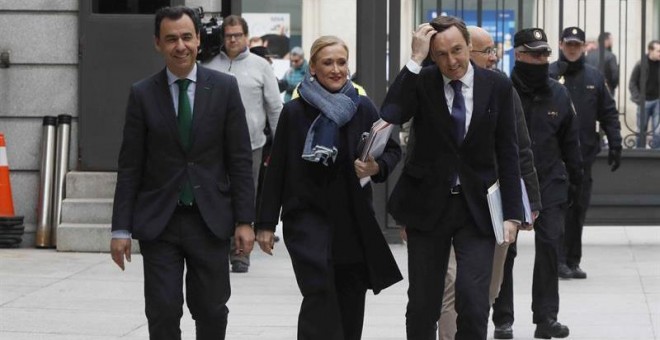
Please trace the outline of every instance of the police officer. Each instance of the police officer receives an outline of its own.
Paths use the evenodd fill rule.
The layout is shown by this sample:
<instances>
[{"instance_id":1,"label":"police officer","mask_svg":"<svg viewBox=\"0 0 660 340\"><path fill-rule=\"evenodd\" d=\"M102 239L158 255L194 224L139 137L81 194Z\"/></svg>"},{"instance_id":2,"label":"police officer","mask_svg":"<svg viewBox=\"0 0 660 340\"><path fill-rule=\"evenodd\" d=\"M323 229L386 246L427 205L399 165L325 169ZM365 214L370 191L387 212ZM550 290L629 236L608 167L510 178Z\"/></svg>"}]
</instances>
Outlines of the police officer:
<instances>
[{"instance_id":1,"label":"police officer","mask_svg":"<svg viewBox=\"0 0 660 340\"><path fill-rule=\"evenodd\" d=\"M511 77L513 83L521 99L526 118L534 155L534 161L541 190L542 209L535 225L535 260L533 272L532 300L533 322L537 325L534 336L538 338L566 338L569 334L569 328L556 321L559 307L558 278L558 259L564 224L569 185L578 186L582 183L581 156L579 149L578 123L567 89L548 75L548 58L552 52L545 33L541 28L528 28L517 32L514 37L515 63Z\"/></svg>"},{"instance_id":2,"label":"police officer","mask_svg":"<svg viewBox=\"0 0 660 340\"><path fill-rule=\"evenodd\" d=\"M582 165L583 173L582 186L570 191L569 204L566 220L564 242L564 251L560 254L559 273L560 278L570 278L583 279L588 276L579 266L582 254L582 233L586 212L589 205L592 188L591 169L596 156L600 150L600 136L595 127L597 121L607 137L609 146L608 162L613 172L620 166L622 143L619 115L612 97L606 85L603 75L594 67L585 63L584 47L585 43L585 34L583 30L577 27L568 27L563 30L559 43L560 49L559 60L551 64L549 71L552 78L556 79L568 89L575 107L580 127L580 145L583 161Z\"/></svg>"}]
</instances>

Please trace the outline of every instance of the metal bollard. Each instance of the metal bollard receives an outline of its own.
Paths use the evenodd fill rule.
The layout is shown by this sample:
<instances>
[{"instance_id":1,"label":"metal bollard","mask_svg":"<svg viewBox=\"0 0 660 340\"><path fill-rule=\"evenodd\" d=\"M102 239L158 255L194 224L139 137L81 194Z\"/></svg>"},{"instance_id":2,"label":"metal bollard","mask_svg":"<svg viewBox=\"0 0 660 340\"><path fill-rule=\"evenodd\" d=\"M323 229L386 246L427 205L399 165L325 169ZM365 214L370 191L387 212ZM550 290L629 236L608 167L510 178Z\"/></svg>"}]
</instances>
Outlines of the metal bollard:
<instances>
[{"instance_id":1,"label":"metal bollard","mask_svg":"<svg viewBox=\"0 0 660 340\"><path fill-rule=\"evenodd\" d=\"M51 246L51 226L53 193L53 187L55 167L55 154L56 144L55 146L57 118L53 116L45 116L43 120L43 130L41 152L41 161L39 191L39 199L37 209L37 221L35 241L36 248L47 248Z\"/></svg>"},{"instance_id":2,"label":"metal bollard","mask_svg":"<svg viewBox=\"0 0 660 340\"><path fill-rule=\"evenodd\" d=\"M71 125L72 115L59 115L57 118L57 139L56 154L55 171L53 195L52 206L53 206L51 224L51 245L56 248L57 242L57 229L61 220L62 201L64 196L65 182L65 177L68 169Z\"/></svg>"}]
</instances>

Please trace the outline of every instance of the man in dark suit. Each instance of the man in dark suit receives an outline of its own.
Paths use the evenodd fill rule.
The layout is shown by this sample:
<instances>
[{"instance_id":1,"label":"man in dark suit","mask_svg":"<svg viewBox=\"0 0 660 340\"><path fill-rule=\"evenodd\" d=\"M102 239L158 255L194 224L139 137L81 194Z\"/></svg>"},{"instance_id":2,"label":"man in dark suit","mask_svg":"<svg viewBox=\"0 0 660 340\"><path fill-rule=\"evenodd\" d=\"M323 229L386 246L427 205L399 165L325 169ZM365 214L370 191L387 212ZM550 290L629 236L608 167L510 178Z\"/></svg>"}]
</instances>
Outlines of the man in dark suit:
<instances>
[{"instance_id":1,"label":"man in dark suit","mask_svg":"<svg viewBox=\"0 0 660 340\"><path fill-rule=\"evenodd\" d=\"M179 324L182 314L184 265L186 269L186 301L196 325L197 339L224 339L228 312L226 305L230 295L228 265L229 237L234 235L238 251L248 253L253 249L254 235L251 225L254 219L254 190L251 167L252 155L244 110L235 78L195 65L199 42L199 19L194 11L185 7L165 7L155 14L155 47L165 58L166 68L154 75L134 84L129 96L122 144L118 163L119 167L113 213L111 251L113 261L123 270L125 257L130 262L131 237L139 240L144 263L145 310L151 339L181 339Z\"/></svg>"},{"instance_id":2,"label":"man in dark suit","mask_svg":"<svg viewBox=\"0 0 660 340\"><path fill-rule=\"evenodd\" d=\"M409 284L406 323L408 339L435 339L436 323L440 315L445 274L452 242L456 253L457 269L455 306L458 315L456 339L486 339L489 305L488 297L495 240L486 197L487 189L499 179L502 199L506 242L512 241L522 216L522 206L516 130L512 102L512 85L506 77L470 63L470 37L465 25L459 18L443 16L419 26L413 37L412 58L399 74L389 90L382 108L382 115L385 120L400 124L414 117L415 144L389 201L389 209L395 219L407 226L409 266ZM423 68L420 65L429 52L434 64Z\"/></svg>"}]
</instances>

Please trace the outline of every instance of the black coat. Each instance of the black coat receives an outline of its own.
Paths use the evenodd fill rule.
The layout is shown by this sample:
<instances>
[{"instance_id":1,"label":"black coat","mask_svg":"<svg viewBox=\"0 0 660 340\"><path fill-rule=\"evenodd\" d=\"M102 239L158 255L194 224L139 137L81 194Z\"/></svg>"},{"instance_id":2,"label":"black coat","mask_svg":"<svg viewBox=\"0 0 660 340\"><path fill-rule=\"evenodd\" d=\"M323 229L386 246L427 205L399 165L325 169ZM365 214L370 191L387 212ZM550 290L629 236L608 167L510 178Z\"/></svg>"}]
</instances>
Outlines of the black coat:
<instances>
[{"instance_id":1,"label":"black coat","mask_svg":"<svg viewBox=\"0 0 660 340\"><path fill-rule=\"evenodd\" d=\"M637 105L641 105L643 100L647 101L652 100L660 99L660 92L654 94L649 92L648 85L650 77L657 77L657 83L660 84L660 70L655 74L651 74L650 60L647 53L642 58L634 67L629 80L630 99Z\"/></svg>"},{"instance_id":2,"label":"black coat","mask_svg":"<svg viewBox=\"0 0 660 340\"><path fill-rule=\"evenodd\" d=\"M544 209L566 202L568 198L568 184L579 186L582 180L582 160L579 143L579 127L575 112L567 89L556 81L548 77L547 85L543 90L535 92L523 85L514 72L511 77L522 102L528 127L541 193L541 198Z\"/></svg>"},{"instance_id":3,"label":"black coat","mask_svg":"<svg viewBox=\"0 0 660 340\"><path fill-rule=\"evenodd\" d=\"M376 220L372 204L372 193L371 184L361 187L353 167L353 161L359 156L358 145L362 132L367 132L378 118L377 110L367 97L361 96L359 106L354 117L340 129L340 140L339 153L345 153L342 158L347 161L329 166L303 160L301 156L308 130L320 111L299 98L286 103L281 114L263 184L262 198L258 204L256 229L275 230L281 213L284 231L284 240L291 257L299 287L304 295L325 290L332 256L332 247L339 247L343 245L332 245L333 233L332 226L333 214L349 214L354 222L352 231L357 232L363 250L362 255L369 275L370 287L375 293L401 280L402 276ZM381 172L371 178L375 183L384 181L400 159L401 151L397 143L390 139L382 156L377 161ZM348 205L353 211L333 212L332 206L338 205L328 201L328 186L337 175L341 171L346 189L343 195L349 199ZM314 218L301 218L312 214ZM344 207L347 202L341 202Z\"/></svg>"},{"instance_id":4,"label":"black coat","mask_svg":"<svg viewBox=\"0 0 660 340\"><path fill-rule=\"evenodd\" d=\"M562 61L557 61L549 65L549 75L564 85L568 90L575 108L579 125L580 145L582 152L583 161L592 164L596 156L600 151L600 136L596 128L597 121L608 138L608 143L611 148L621 148L622 140L620 130L619 114L614 101L606 86L604 76L595 68L586 64L575 72L567 73L562 71L566 69Z\"/></svg>"}]
</instances>

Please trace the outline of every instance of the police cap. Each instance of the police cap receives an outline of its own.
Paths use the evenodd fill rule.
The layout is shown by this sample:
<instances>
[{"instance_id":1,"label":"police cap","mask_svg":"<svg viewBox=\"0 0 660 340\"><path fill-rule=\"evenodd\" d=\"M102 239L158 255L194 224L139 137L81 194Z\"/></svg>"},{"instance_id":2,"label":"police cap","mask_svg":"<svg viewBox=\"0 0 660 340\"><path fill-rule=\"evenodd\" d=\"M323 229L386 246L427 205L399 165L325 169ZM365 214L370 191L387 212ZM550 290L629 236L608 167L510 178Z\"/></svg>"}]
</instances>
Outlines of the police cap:
<instances>
[{"instance_id":1,"label":"police cap","mask_svg":"<svg viewBox=\"0 0 660 340\"><path fill-rule=\"evenodd\" d=\"M519 31L515 34L514 39L514 48L521 47L526 50L531 51L545 52L546 51L550 52L552 50L547 41L547 37L543 29L537 28L527 28Z\"/></svg>"}]
</instances>

